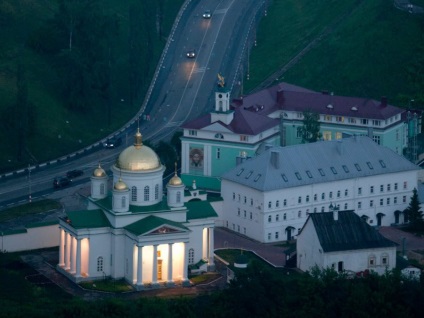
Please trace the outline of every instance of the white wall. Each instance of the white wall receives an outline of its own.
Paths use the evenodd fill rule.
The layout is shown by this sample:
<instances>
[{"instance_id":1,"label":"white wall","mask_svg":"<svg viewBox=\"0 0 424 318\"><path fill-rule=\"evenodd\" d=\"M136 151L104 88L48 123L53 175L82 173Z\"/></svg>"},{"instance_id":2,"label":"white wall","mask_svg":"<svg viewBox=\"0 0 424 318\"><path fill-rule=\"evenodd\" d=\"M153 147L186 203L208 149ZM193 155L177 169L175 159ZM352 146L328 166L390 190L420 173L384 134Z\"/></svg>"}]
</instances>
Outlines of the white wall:
<instances>
[{"instance_id":1,"label":"white wall","mask_svg":"<svg viewBox=\"0 0 424 318\"><path fill-rule=\"evenodd\" d=\"M30 228L26 229L24 233L5 235L0 236L0 250L4 252L13 252L37 249L47 248L59 246L60 233L58 224L53 224L55 225L50 225Z\"/></svg>"}]
</instances>

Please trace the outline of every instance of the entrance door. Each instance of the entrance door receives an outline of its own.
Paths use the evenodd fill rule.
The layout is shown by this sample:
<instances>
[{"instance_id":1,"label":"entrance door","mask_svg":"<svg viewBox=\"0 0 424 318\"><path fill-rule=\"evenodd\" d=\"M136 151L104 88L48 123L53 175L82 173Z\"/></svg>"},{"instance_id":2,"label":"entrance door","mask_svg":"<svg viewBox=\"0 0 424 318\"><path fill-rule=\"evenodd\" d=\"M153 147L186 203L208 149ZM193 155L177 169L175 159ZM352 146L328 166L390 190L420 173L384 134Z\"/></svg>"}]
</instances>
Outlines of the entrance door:
<instances>
[{"instance_id":1,"label":"entrance door","mask_svg":"<svg viewBox=\"0 0 424 318\"><path fill-rule=\"evenodd\" d=\"M157 265L157 280L162 280L162 260L158 260Z\"/></svg>"},{"instance_id":2,"label":"entrance door","mask_svg":"<svg viewBox=\"0 0 424 318\"><path fill-rule=\"evenodd\" d=\"M290 227L286 229L287 235L287 241L290 241L292 238L292 227L291 229Z\"/></svg>"}]
</instances>

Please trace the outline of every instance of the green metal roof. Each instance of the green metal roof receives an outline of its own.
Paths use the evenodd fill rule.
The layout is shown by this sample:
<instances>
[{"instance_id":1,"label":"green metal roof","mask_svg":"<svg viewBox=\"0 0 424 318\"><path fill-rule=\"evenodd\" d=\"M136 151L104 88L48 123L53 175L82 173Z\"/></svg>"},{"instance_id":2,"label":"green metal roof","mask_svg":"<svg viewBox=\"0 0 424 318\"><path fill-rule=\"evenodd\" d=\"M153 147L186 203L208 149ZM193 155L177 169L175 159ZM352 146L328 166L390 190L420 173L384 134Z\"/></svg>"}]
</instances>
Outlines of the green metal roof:
<instances>
[{"instance_id":1,"label":"green metal roof","mask_svg":"<svg viewBox=\"0 0 424 318\"><path fill-rule=\"evenodd\" d=\"M144 206L140 206L130 205L129 208L129 212L132 213L151 213L164 211L168 211L171 209L170 208L167 204L167 200L166 196L164 196L161 202L158 203L154 205ZM112 196L109 196L105 198L100 200L92 200L92 202L101 208L105 209L106 210L112 211Z\"/></svg>"},{"instance_id":2,"label":"green metal roof","mask_svg":"<svg viewBox=\"0 0 424 318\"><path fill-rule=\"evenodd\" d=\"M191 185L194 179L195 181L196 179L196 185L198 189L202 188L216 191L220 191L221 187L221 182L219 177L210 177L197 175L183 174L182 173L181 178L184 184Z\"/></svg>"},{"instance_id":3,"label":"green metal roof","mask_svg":"<svg viewBox=\"0 0 424 318\"><path fill-rule=\"evenodd\" d=\"M91 228L111 227L110 223L101 209L92 210L72 211L67 212L68 220L71 222L69 223L74 229Z\"/></svg>"},{"instance_id":4,"label":"green metal roof","mask_svg":"<svg viewBox=\"0 0 424 318\"><path fill-rule=\"evenodd\" d=\"M185 207L186 206L188 210L187 215L187 220L196 219L206 218L211 217L215 217L219 216L217 214L211 205L208 201L192 201L185 203Z\"/></svg>"},{"instance_id":5,"label":"green metal roof","mask_svg":"<svg viewBox=\"0 0 424 318\"><path fill-rule=\"evenodd\" d=\"M180 223L154 216L148 216L148 217L133 223L125 227L126 230L138 236L148 233L160 227L165 227L167 226L175 229L176 228L184 232L188 231L188 228Z\"/></svg>"}]
</instances>

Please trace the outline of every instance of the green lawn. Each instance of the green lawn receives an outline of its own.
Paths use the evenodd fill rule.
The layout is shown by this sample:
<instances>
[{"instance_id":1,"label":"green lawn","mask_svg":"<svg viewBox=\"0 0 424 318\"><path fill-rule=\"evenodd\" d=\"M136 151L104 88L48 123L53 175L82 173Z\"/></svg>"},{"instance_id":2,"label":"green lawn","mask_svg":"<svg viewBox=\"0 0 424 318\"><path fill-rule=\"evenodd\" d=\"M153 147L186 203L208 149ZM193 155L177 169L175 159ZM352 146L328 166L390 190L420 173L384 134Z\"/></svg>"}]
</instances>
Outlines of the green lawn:
<instances>
[{"instance_id":1,"label":"green lawn","mask_svg":"<svg viewBox=\"0 0 424 318\"><path fill-rule=\"evenodd\" d=\"M16 218L34 214L42 213L53 210L61 208L61 204L57 201L49 199L28 203L11 208L1 211L0 216L0 222L2 222Z\"/></svg>"}]
</instances>

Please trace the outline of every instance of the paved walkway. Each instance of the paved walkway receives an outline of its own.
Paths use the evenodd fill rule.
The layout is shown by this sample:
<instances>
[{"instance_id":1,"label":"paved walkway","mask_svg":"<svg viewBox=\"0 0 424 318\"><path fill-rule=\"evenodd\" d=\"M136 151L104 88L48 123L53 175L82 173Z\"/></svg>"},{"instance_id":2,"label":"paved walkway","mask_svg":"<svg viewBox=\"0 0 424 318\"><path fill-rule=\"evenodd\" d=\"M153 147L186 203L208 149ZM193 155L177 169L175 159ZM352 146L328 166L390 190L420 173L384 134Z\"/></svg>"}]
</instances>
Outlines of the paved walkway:
<instances>
[{"instance_id":1,"label":"paved walkway","mask_svg":"<svg viewBox=\"0 0 424 318\"><path fill-rule=\"evenodd\" d=\"M233 232L228 230L224 228L215 228L214 241L215 249L229 248L240 249L248 250L253 252L275 267L284 267L286 259L284 252L287 248L270 244L262 243L252 240L246 237Z\"/></svg>"}]
</instances>

